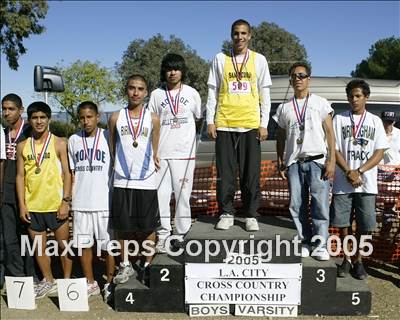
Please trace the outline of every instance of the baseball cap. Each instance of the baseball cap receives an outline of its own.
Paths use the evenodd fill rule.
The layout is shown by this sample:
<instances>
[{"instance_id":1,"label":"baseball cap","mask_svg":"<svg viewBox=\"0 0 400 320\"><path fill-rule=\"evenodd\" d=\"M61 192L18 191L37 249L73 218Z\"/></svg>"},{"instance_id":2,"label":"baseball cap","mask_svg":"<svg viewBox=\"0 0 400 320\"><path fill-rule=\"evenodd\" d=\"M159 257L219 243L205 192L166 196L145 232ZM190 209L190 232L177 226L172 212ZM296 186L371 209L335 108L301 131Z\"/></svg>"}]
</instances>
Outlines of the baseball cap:
<instances>
[{"instance_id":1,"label":"baseball cap","mask_svg":"<svg viewBox=\"0 0 400 320\"><path fill-rule=\"evenodd\" d=\"M384 121L395 121L396 117L396 116L395 112L391 111L383 111L381 114L381 119Z\"/></svg>"}]
</instances>

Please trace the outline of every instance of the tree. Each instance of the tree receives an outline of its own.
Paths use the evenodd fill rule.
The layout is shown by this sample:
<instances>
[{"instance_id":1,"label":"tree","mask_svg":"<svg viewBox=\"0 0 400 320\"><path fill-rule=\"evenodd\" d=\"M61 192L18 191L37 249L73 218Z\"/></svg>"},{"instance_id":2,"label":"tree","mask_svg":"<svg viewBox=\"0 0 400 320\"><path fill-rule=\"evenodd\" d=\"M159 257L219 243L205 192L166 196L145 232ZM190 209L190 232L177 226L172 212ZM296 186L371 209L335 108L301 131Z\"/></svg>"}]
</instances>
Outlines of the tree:
<instances>
[{"instance_id":1,"label":"tree","mask_svg":"<svg viewBox=\"0 0 400 320\"><path fill-rule=\"evenodd\" d=\"M300 61L307 61L307 55L306 50L297 37L283 29L274 23L263 22L258 26L252 26L252 37L249 48L263 55L267 58L271 75L272 74L277 75L287 75L290 66L294 63ZM231 49L231 40L225 40L222 46L222 51L226 53Z\"/></svg>"},{"instance_id":2,"label":"tree","mask_svg":"<svg viewBox=\"0 0 400 320\"><path fill-rule=\"evenodd\" d=\"M100 107L104 102L115 103L118 99L118 84L113 73L109 71L105 68L100 66L98 62L94 63L87 61L82 61L78 60L67 67L58 67L64 81L65 88L64 92L55 94L52 98L57 102L62 110L66 111L71 118L71 122L77 127L79 123L79 118L76 112L76 107L82 102L86 100L92 101Z\"/></svg>"},{"instance_id":3,"label":"tree","mask_svg":"<svg viewBox=\"0 0 400 320\"><path fill-rule=\"evenodd\" d=\"M357 64L355 70L350 73L353 77L400 80L400 38L392 37L389 38L381 39L371 46L368 58L361 61L361 63Z\"/></svg>"},{"instance_id":4,"label":"tree","mask_svg":"<svg viewBox=\"0 0 400 320\"><path fill-rule=\"evenodd\" d=\"M131 42L126 50L123 54L122 62L116 65L118 72L122 79L125 79L134 73L138 73L144 76L148 82L150 92L158 86L160 81L160 67L163 56L168 53L172 53L181 54L184 58L188 69L186 83L199 91L203 101L205 101L207 93L208 63L196 54L196 52L188 46L181 40L172 35L166 41L159 33L148 40L138 39Z\"/></svg>"},{"instance_id":5,"label":"tree","mask_svg":"<svg viewBox=\"0 0 400 320\"><path fill-rule=\"evenodd\" d=\"M45 18L48 8L47 1L39 0L32 0L28 1L24 0L1 0L0 15L1 13L0 31L1 29L0 41L1 51L5 54L10 68L17 71L19 65L18 62L20 55L25 54L27 50L23 44L23 39L28 38L32 34L40 34L45 31L45 27L37 23L39 20Z\"/></svg>"}]
</instances>

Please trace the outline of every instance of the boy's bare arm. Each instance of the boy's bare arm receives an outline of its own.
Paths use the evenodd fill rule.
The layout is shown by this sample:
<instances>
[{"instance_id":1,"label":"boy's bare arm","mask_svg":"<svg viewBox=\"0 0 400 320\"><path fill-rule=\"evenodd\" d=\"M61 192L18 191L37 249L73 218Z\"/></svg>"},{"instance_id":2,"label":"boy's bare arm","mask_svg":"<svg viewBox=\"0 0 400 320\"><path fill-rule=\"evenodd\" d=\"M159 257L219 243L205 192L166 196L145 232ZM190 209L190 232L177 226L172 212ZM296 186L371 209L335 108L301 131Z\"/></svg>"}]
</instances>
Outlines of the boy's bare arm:
<instances>
[{"instance_id":1,"label":"boy's bare arm","mask_svg":"<svg viewBox=\"0 0 400 320\"><path fill-rule=\"evenodd\" d=\"M67 144L62 138L56 137L55 144L57 155L61 163L63 182L63 199L57 213L57 219L63 220L67 218L69 214L69 206L71 199L72 181L72 177L70 171L68 160L67 149Z\"/></svg>"},{"instance_id":2,"label":"boy's bare arm","mask_svg":"<svg viewBox=\"0 0 400 320\"><path fill-rule=\"evenodd\" d=\"M109 133L109 144L111 157L114 159L115 157L115 148L116 140L115 142L116 134L116 124L118 117L118 112L114 112L110 118L109 121L108 125Z\"/></svg>"},{"instance_id":3,"label":"boy's bare arm","mask_svg":"<svg viewBox=\"0 0 400 320\"><path fill-rule=\"evenodd\" d=\"M19 206L19 212L21 220L26 223L30 223L30 218L29 211L25 203L25 181L24 160L22 154L23 149L25 145L26 141L22 141L17 146L17 151L16 155L17 159L17 166L16 183L16 187L17 195Z\"/></svg>"}]
</instances>

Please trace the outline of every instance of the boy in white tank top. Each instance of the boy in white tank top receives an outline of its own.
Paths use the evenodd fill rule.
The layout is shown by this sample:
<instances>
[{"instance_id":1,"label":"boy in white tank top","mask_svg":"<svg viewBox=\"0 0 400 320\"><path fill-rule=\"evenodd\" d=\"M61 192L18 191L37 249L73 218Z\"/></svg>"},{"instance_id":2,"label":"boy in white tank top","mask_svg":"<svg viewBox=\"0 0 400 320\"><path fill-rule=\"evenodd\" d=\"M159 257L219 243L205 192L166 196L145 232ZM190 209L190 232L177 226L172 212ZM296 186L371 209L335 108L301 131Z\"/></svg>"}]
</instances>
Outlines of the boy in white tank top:
<instances>
[{"instance_id":1,"label":"boy in white tank top","mask_svg":"<svg viewBox=\"0 0 400 320\"><path fill-rule=\"evenodd\" d=\"M110 152L108 142L108 133L97 126L100 119L97 105L90 101L84 101L78 106L77 111L81 125L83 130L74 134L69 138L68 145L69 164L73 175L72 202L72 209L74 213L73 234L73 246L82 250L80 261L88 283L88 296L100 294L99 284L94 279L92 263L93 257L93 236L97 241L97 248L101 248L103 254L105 258L107 282L104 287L104 302L110 302L111 294L111 284L115 268L114 257L107 253L110 238L110 234L108 229L109 217L110 157Z\"/></svg>"},{"instance_id":2,"label":"boy in white tank top","mask_svg":"<svg viewBox=\"0 0 400 320\"><path fill-rule=\"evenodd\" d=\"M127 282L131 276L135 276L136 272L130 263L128 246L134 250L133 256L137 256L140 250L145 258L142 262L140 280L148 286L149 274L149 268L155 252L154 248L156 236L155 231L160 225L158 206L155 172L159 167L159 159L157 155L160 125L159 118L147 108L144 102L147 92L147 83L143 76L135 74L129 77L126 83L126 92L128 100L128 106L118 112L113 113L109 121L110 137L110 143L112 154L115 158L114 175L111 215L111 228L117 233L117 237L121 247L121 260L118 273L114 279L114 283L118 284Z\"/></svg>"}]
</instances>

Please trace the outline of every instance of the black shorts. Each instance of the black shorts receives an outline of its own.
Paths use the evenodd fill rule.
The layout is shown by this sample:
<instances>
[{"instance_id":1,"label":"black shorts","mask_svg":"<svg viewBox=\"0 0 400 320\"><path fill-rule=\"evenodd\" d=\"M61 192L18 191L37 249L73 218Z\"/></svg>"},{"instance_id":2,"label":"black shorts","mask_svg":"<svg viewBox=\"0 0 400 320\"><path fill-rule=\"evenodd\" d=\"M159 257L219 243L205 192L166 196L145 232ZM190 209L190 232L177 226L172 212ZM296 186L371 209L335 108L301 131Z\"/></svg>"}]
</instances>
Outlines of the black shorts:
<instances>
[{"instance_id":1,"label":"black shorts","mask_svg":"<svg viewBox=\"0 0 400 320\"><path fill-rule=\"evenodd\" d=\"M157 190L146 190L122 188L114 188L112 198L110 226L112 230L123 232L140 232L147 233L155 231L160 225L159 207L158 206Z\"/></svg>"},{"instance_id":2,"label":"black shorts","mask_svg":"<svg viewBox=\"0 0 400 320\"><path fill-rule=\"evenodd\" d=\"M47 230L47 228L51 230L51 231L55 231L61 226L65 223L68 222L68 218L61 220L60 221L57 217L57 213L55 212L48 212L44 213L30 212L31 222L28 226L28 228L34 231L39 232L43 232Z\"/></svg>"}]
</instances>

